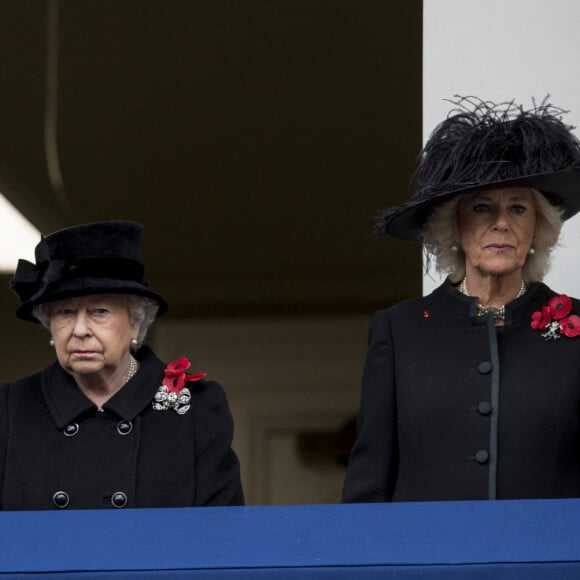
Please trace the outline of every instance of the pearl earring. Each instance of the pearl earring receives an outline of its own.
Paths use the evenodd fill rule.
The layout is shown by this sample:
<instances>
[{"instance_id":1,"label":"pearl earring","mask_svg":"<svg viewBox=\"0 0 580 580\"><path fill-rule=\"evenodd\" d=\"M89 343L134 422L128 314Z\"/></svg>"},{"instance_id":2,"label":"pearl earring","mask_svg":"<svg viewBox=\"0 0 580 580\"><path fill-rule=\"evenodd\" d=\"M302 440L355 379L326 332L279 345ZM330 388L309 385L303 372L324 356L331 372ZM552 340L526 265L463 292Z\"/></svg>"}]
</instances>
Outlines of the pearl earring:
<instances>
[{"instance_id":1,"label":"pearl earring","mask_svg":"<svg viewBox=\"0 0 580 580\"><path fill-rule=\"evenodd\" d=\"M459 247L458 245L454 243L451 247L451 252L456 253L458 253L459 249Z\"/></svg>"},{"instance_id":2,"label":"pearl earring","mask_svg":"<svg viewBox=\"0 0 580 580\"><path fill-rule=\"evenodd\" d=\"M135 338L134 337L131 341L131 345L134 349L135 348L138 346L138 340Z\"/></svg>"},{"instance_id":3,"label":"pearl earring","mask_svg":"<svg viewBox=\"0 0 580 580\"><path fill-rule=\"evenodd\" d=\"M531 245L528 251L529 256L530 255L534 255L536 252L535 248L532 246Z\"/></svg>"},{"instance_id":4,"label":"pearl earring","mask_svg":"<svg viewBox=\"0 0 580 580\"><path fill-rule=\"evenodd\" d=\"M49 341L49 345L52 347L56 346L55 345L55 342L53 338L51 337Z\"/></svg>"}]
</instances>

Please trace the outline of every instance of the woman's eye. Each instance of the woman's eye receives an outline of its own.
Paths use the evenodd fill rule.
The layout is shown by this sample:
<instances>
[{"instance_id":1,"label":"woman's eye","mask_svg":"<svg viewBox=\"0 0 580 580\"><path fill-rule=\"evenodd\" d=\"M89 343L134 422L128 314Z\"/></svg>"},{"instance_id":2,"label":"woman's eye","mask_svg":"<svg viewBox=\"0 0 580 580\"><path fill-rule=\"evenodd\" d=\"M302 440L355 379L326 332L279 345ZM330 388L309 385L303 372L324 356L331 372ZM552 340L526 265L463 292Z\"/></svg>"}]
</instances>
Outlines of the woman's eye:
<instances>
[{"instance_id":1,"label":"woman's eye","mask_svg":"<svg viewBox=\"0 0 580 580\"><path fill-rule=\"evenodd\" d=\"M105 308L96 308L92 311L95 316L102 317L107 315L109 311Z\"/></svg>"},{"instance_id":2,"label":"woman's eye","mask_svg":"<svg viewBox=\"0 0 580 580\"><path fill-rule=\"evenodd\" d=\"M476 213L487 213L489 210L489 204L480 203L473 206L473 211Z\"/></svg>"},{"instance_id":3,"label":"woman's eye","mask_svg":"<svg viewBox=\"0 0 580 580\"><path fill-rule=\"evenodd\" d=\"M523 214L527 211L527 207L526 207L522 205L515 205L511 208L513 213L517 215L521 215Z\"/></svg>"}]
</instances>

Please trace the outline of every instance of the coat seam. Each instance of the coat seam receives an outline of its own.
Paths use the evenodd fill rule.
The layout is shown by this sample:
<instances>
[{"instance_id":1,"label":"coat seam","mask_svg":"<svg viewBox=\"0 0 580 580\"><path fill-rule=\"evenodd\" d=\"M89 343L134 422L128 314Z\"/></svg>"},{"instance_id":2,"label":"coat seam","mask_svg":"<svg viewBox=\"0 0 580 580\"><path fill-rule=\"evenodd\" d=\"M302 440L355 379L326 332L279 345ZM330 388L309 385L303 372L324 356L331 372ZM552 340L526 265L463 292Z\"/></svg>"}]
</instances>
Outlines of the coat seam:
<instances>
[{"instance_id":1,"label":"coat seam","mask_svg":"<svg viewBox=\"0 0 580 580\"><path fill-rule=\"evenodd\" d=\"M487 316L487 324L492 367L491 380L491 404L492 408L490 430L489 470L488 479L488 499L497 499L497 478L498 456L499 409L500 379L500 363L499 359L497 334L494 320L491 314Z\"/></svg>"}]
</instances>

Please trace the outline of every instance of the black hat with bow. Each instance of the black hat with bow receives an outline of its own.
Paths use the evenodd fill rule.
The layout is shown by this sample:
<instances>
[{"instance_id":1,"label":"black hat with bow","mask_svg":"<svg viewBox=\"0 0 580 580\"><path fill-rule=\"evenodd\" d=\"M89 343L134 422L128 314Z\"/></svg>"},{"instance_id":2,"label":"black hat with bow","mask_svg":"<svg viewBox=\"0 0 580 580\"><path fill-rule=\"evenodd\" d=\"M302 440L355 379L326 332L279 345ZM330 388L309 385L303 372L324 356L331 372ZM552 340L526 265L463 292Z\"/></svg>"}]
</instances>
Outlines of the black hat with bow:
<instances>
[{"instance_id":1,"label":"black hat with bow","mask_svg":"<svg viewBox=\"0 0 580 580\"><path fill-rule=\"evenodd\" d=\"M433 208L457 195L484 190L515 187L537 188L552 204L561 208L564 221L580 211L580 142L571 131L572 127L564 124L561 119L563 111L547 103L547 98L539 105L527 110L513 102L497 104L472 97L456 97L455 108L444 121L435 128L421 153L418 166L413 179L413 193L407 201L397 206L385 209L378 218L374 233L387 234L400 239L421 240L422 229Z\"/></svg>"},{"instance_id":2,"label":"black hat with bow","mask_svg":"<svg viewBox=\"0 0 580 580\"><path fill-rule=\"evenodd\" d=\"M80 225L64 229L42 237L35 249L35 264L20 258L15 274L10 283L22 303L16 311L17 316L25 320L38 322L32 313L34 307L39 304L70 297L107 293L142 295L154 300L159 304L158 317L166 312L167 304L163 297L149 289L144 277L144 269L140 256L143 225L129 221L105 221Z\"/></svg>"}]
</instances>

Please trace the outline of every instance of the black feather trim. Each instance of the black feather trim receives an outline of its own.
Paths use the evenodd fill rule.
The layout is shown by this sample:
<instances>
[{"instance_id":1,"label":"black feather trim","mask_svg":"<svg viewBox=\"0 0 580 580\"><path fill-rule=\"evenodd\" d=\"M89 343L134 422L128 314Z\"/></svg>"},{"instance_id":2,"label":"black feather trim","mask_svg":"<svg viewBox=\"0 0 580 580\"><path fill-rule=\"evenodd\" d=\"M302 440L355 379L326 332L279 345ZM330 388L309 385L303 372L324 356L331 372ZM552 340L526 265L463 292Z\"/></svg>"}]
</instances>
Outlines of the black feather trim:
<instances>
[{"instance_id":1,"label":"black feather trim","mask_svg":"<svg viewBox=\"0 0 580 580\"><path fill-rule=\"evenodd\" d=\"M378 219L375 229L376 233L390 233L400 237L417 237L415 232L401 236L400 232L392 233L390 225L401 212L414 212L417 228L422 224L435 204L448 199L450 195L491 184L561 171L580 170L580 142L571 131L574 127L564 124L561 117L567 112L551 104L547 95L539 105L532 99L533 107L526 109L512 101L497 104L471 96L455 96L455 100L449 100L454 106L446 119L435 128L419 157L419 164L412 181L414 193L408 201L398 206L384 210Z\"/></svg>"}]
</instances>

